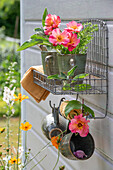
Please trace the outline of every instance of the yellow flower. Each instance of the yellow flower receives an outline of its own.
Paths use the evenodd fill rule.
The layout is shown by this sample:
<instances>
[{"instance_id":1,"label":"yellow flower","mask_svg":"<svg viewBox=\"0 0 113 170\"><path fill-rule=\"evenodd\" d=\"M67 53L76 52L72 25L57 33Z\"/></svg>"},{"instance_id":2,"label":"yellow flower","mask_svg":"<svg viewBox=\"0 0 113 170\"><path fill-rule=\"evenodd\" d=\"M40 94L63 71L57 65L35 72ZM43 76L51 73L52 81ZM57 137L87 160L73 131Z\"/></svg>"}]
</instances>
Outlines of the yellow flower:
<instances>
[{"instance_id":1,"label":"yellow flower","mask_svg":"<svg viewBox=\"0 0 113 170\"><path fill-rule=\"evenodd\" d=\"M21 100L28 99L30 97L23 95L23 97L21 93L19 93L17 97L14 93L14 96L16 98L11 100L18 101L18 99L21 103L23 101Z\"/></svg>"},{"instance_id":2,"label":"yellow flower","mask_svg":"<svg viewBox=\"0 0 113 170\"><path fill-rule=\"evenodd\" d=\"M16 163L17 165L17 161L19 163L20 161L19 157L18 160L17 160L15 156L13 159L12 157L9 161L9 163L14 164Z\"/></svg>"},{"instance_id":3,"label":"yellow flower","mask_svg":"<svg viewBox=\"0 0 113 170\"><path fill-rule=\"evenodd\" d=\"M25 124L21 123L20 129L25 131L29 131L27 130L31 129L32 125L30 124L28 123L30 122L25 122Z\"/></svg>"},{"instance_id":4,"label":"yellow flower","mask_svg":"<svg viewBox=\"0 0 113 170\"><path fill-rule=\"evenodd\" d=\"M5 130L5 128L0 128L0 134L4 132Z\"/></svg>"}]
</instances>

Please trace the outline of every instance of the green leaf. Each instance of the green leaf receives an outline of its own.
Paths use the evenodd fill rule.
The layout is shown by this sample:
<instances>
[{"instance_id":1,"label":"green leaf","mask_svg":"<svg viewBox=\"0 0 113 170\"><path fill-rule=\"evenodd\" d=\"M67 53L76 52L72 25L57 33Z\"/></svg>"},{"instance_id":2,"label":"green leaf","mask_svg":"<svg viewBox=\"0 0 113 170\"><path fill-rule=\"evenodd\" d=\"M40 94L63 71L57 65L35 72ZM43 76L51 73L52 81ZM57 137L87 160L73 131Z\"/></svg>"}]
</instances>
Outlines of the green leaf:
<instances>
[{"instance_id":1,"label":"green leaf","mask_svg":"<svg viewBox=\"0 0 113 170\"><path fill-rule=\"evenodd\" d=\"M63 86L62 90L65 90L63 91L67 90L71 90L73 88L69 86L71 85L69 84L65 84L65 86Z\"/></svg>"},{"instance_id":2,"label":"green leaf","mask_svg":"<svg viewBox=\"0 0 113 170\"><path fill-rule=\"evenodd\" d=\"M60 78L62 79L66 79L67 78L66 73L65 75L62 71L60 74Z\"/></svg>"},{"instance_id":3,"label":"green leaf","mask_svg":"<svg viewBox=\"0 0 113 170\"><path fill-rule=\"evenodd\" d=\"M78 79L82 79L89 75L90 74L83 73L85 74L80 74L75 76L72 81L72 82L76 82L74 80Z\"/></svg>"},{"instance_id":4,"label":"green leaf","mask_svg":"<svg viewBox=\"0 0 113 170\"><path fill-rule=\"evenodd\" d=\"M70 112L71 110L76 109L81 109L82 104L78 101L76 100L73 100L69 101L65 108L65 115L67 116Z\"/></svg>"},{"instance_id":5,"label":"green leaf","mask_svg":"<svg viewBox=\"0 0 113 170\"><path fill-rule=\"evenodd\" d=\"M87 84L79 84L75 85L75 88L74 88L76 92L84 91L87 90L91 89L91 85Z\"/></svg>"},{"instance_id":6,"label":"green leaf","mask_svg":"<svg viewBox=\"0 0 113 170\"><path fill-rule=\"evenodd\" d=\"M43 37L44 36L40 36L36 34L33 35L29 38L33 39L37 39L35 40L40 39L44 41L49 42L49 40L48 39Z\"/></svg>"},{"instance_id":7,"label":"green leaf","mask_svg":"<svg viewBox=\"0 0 113 170\"><path fill-rule=\"evenodd\" d=\"M93 116L91 117L95 117L94 111L90 108L84 104L82 104L83 107L85 112L87 112Z\"/></svg>"},{"instance_id":8,"label":"green leaf","mask_svg":"<svg viewBox=\"0 0 113 170\"><path fill-rule=\"evenodd\" d=\"M20 51L28 48L37 44L43 43L43 40L39 39L34 40L36 39L31 39L27 41L22 44L17 50L18 51Z\"/></svg>"},{"instance_id":9,"label":"green leaf","mask_svg":"<svg viewBox=\"0 0 113 170\"><path fill-rule=\"evenodd\" d=\"M45 21L47 14L48 16L47 8L45 8L45 10L43 14L42 23L43 28L45 25Z\"/></svg>"},{"instance_id":10,"label":"green leaf","mask_svg":"<svg viewBox=\"0 0 113 170\"><path fill-rule=\"evenodd\" d=\"M36 34L35 34L31 36L31 39L37 40L36 41L40 39L41 41L42 39L42 43L39 43L39 45L42 45L51 46L51 44L48 39L47 39L42 36L40 36Z\"/></svg>"},{"instance_id":11,"label":"green leaf","mask_svg":"<svg viewBox=\"0 0 113 170\"><path fill-rule=\"evenodd\" d=\"M44 32L43 28L35 28L34 30L38 36L40 36L47 37Z\"/></svg>"},{"instance_id":12,"label":"green leaf","mask_svg":"<svg viewBox=\"0 0 113 170\"><path fill-rule=\"evenodd\" d=\"M75 66L67 72L67 76L73 76L75 71L77 67L77 65Z\"/></svg>"},{"instance_id":13,"label":"green leaf","mask_svg":"<svg viewBox=\"0 0 113 170\"><path fill-rule=\"evenodd\" d=\"M48 40L44 38L43 37L36 34L33 35L29 38L33 39L37 39Z\"/></svg>"},{"instance_id":14,"label":"green leaf","mask_svg":"<svg viewBox=\"0 0 113 170\"><path fill-rule=\"evenodd\" d=\"M42 32L42 28L35 28L34 31L38 32Z\"/></svg>"},{"instance_id":15,"label":"green leaf","mask_svg":"<svg viewBox=\"0 0 113 170\"><path fill-rule=\"evenodd\" d=\"M59 75L57 74L53 75L51 75L46 78L48 79L60 79Z\"/></svg>"}]
</instances>

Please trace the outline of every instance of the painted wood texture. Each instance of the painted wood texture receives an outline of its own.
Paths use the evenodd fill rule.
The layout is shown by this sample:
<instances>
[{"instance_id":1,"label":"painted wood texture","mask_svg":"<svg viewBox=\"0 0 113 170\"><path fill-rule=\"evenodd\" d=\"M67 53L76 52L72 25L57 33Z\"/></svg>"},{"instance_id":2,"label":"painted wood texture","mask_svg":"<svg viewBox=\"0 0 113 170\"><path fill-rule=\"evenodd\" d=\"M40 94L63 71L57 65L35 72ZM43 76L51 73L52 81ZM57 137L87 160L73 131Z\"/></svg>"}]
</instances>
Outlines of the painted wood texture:
<instances>
[{"instance_id":1,"label":"painted wood texture","mask_svg":"<svg viewBox=\"0 0 113 170\"><path fill-rule=\"evenodd\" d=\"M48 8L49 12L60 16L64 21L61 27L63 28L68 20L74 19L91 18L103 18L109 20L113 19L113 12L111 9L113 5L113 0L97 0L93 1L87 0L86 1L82 0L77 1L75 0L51 0L47 1L41 0L21 0L21 42L23 42L29 38L33 33L33 29L41 26L41 20L43 12L46 6ZM106 119L102 120L92 120L90 124L90 131L94 138L96 147L94 155L90 159L86 161L74 161L68 160L61 156L60 160L59 165L66 165L66 170L91 170L89 169L96 170L113 170L113 130L113 95L112 91L113 83L113 47L112 49L113 43L113 26L112 22L108 25L109 31L109 113ZM42 101L38 104L29 94L22 89L22 93L29 96L29 100L24 101L22 104L22 121L25 120L29 121L33 126L32 130L28 134L27 148L31 148L31 153L30 157L36 154L48 141L43 134L41 130L41 123L43 119L47 114L51 113L51 110L49 106L49 99L58 106L61 97L66 97L66 99L73 99L77 96L55 96L50 94L46 100L47 101ZM39 49L35 45L35 47L25 50L21 54L21 72L22 76L29 67L33 65L41 65L41 57ZM48 148L45 152L38 156L28 165L27 169L32 168L45 154L49 155L43 161L40 165L38 165L33 169L40 170L51 170L55 163L57 158L57 153L56 149L52 148ZM103 115L105 107L105 95L100 96L96 95L84 96L79 97L84 98L86 103L94 109L96 115Z\"/></svg>"},{"instance_id":2,"label":"painted wood texture","mask_svg":"<svg viewBox=\"0 0 113 170\"><path fill-rule=\"evenodd\" d=\"M113 1L111 0L96 0L92 1L88 0L78 0L80 1L74 0L67 1L63 0L51 0L47 1L43 0L31 0L33 1L28 0L24 0L24 4L25 20L40 20L40 19L42 16L42 11L44 11L45 7L47 7L49 12L50 13L54 13L57 15L61 16L61 18L65 20L69 19L88 18L100 18L113 19L113 15L112 11Z\"/></svg>"}]
</instances>

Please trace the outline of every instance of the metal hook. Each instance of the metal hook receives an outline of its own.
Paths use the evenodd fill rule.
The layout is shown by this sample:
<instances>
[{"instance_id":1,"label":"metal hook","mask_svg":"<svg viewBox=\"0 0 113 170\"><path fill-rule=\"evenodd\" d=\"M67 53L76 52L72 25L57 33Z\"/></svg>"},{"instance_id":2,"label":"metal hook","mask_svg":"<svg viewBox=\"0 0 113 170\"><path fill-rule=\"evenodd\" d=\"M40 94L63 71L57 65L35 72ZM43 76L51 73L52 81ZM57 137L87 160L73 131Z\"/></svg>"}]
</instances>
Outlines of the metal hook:
<instances>
[{"instance_id":1,"label":"metal hook","mask_svg":"<svg viewBox=\"0 0 113 170\"><path fill-rule=\"evenodd\" d=\"M58 108L60 108L60 106L62 102L62 100L63 102L65 98L63 98L65 97L61 98Z\"/></svg>"},{"instance_id":2,"label":"metal hook","mask_svg":"<svg viewBox=\"0 0 113 170\"><path fill-rule=\"evenodd\" d=\"M53 109L52 104L51 106L51 101L49 101L49 104L52 109ZM55 104L54 103L54 105L55 105Z\"/></svg>"},{"instance_id":3,"label":"metal hook","mask_svg":"<svg viewBox=\"0 0 113 170\"><path fill-rule=\"evenodd\" d=\"M78 100L79 94L77 92L76 99L77 100Z\"/></svg>"}]
</instances>

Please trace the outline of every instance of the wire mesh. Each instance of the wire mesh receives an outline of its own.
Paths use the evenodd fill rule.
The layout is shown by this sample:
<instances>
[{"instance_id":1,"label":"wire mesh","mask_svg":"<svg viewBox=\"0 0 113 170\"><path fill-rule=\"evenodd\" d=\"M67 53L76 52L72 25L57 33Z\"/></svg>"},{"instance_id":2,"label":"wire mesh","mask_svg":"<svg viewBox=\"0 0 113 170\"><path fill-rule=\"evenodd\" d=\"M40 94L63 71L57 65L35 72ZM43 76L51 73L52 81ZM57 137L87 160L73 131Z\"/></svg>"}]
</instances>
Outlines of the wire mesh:
<instances>
[{"instance_id":1,"label":"wire mesh","mask_svg":"<svg viewBox=\"0 0 113 170\"><path fill-rule=\"evenodd\" d=\"M78 93L81 94L108 94L108 31L106 23L101 20L95 19L91 19L89 20L83 20L79 22L83 23L90 22L93 24L97 24L98 26L98 31L94 32L93 37L93 38L89 44L88 45L87 55L87 59L86 63L85 72L89 74L86 78L82 79L77 79L74 83L70 83L73 81L71 79L67 80L65 79L59 80L47 79L47 76L39 72L34 70L33 73L34 79L34 83L35 83L46 89L52 93L58 95L66 94L71 95ZM84 85L80 86L80 84L85 84L85 88Z\"/></svg>"}]
</instances>

